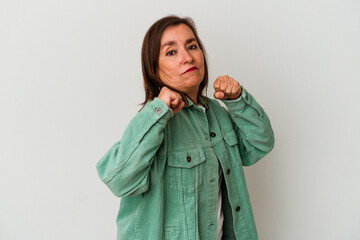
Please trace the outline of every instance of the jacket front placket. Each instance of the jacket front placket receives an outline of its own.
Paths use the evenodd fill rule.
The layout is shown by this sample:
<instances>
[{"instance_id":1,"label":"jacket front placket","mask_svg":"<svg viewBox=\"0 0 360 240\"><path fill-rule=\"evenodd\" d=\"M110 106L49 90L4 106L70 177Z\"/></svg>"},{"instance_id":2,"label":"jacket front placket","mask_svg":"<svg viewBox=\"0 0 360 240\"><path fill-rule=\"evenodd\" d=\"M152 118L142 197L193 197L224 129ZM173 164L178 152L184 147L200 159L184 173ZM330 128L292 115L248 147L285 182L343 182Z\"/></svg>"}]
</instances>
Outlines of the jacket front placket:
<instances>
[{"instance_id":1,"label":"jacket front placket","mask_svg":"<svg viewBox=\"0 0 360 240\"><path fill-rule=\"evenodd\" d=\"M217 216L216 212L218 197L218 180L219 182L218 170L219 164L215 153L212 147L212 143L213 133L209 125L209 121L207 113L208 109L205 104L204 107L194 105L191 106L193 121L192 121L196 128L201 130L202 134L201 140L202 138L201 146L203 147L206 157L205 165L204 170L203 188L199 196L199 202L202 206L199 207L203 210L200 211L201 215L199 221L199 228L200 236L205 239L216 239L217 231Z\"/></svg>"}]
</instances>

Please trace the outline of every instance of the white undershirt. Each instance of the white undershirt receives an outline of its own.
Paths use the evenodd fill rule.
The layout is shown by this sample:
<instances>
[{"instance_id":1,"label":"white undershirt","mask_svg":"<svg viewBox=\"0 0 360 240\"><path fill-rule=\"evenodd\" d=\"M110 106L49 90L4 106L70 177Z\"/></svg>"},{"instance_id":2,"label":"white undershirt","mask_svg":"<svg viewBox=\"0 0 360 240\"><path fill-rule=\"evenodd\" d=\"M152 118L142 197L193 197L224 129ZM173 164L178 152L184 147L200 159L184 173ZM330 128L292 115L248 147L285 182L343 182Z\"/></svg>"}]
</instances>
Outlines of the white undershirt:
<instances>
[{"instance_id":1,"label":"white undershirt","mask_svg":"<svg viewBox=\"0 0 360 240\"><path fill-rule=\"evenodd\" d=\"M221 183L223 178L222 174L223 175L222 169L219 163L219 177L218 190L218 194L217 211L217 240L221 240L223 233L223 221L224 219L222 207L222 202L221 187Z\"/></svg>"}]
</instances>

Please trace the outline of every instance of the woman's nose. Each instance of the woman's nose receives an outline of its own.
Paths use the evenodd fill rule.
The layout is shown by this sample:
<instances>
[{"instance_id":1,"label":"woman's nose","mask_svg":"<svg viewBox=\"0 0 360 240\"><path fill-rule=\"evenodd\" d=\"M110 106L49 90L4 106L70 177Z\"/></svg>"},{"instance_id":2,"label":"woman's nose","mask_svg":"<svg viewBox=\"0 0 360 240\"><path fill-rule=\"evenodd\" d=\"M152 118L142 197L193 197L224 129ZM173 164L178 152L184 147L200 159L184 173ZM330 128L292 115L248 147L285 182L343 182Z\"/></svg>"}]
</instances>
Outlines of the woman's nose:
<instances>
[{"instance_id":1,"label":"woman's nose","mask_svg":"<svg viewBox=\"0 0 360 240\"><path fill-rule=\"evenodd\" d=\"M193 61L193 57L192 56L188 51L184 50L182 52L181 50L180 57L180 62L181 64L190 63Z\"/></svg>"}]
</instances>

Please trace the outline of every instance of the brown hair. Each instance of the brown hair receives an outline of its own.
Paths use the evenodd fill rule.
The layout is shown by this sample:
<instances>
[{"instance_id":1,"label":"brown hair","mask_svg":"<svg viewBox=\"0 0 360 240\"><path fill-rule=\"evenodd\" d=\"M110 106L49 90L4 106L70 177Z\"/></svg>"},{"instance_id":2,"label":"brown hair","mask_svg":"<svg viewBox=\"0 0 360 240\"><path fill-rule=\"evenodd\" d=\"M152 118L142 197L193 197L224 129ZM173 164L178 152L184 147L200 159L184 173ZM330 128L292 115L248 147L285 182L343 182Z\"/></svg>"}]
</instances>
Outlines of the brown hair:
<instances>
[{"instance_id":1,"label":"brown hair","mask_svg":"<svg viewBox=\"0 0 360 240\"><path fill-rule=\"evenodd\" d=\"M164 32L168 27L183 24L187 25L192 31L198 43L200 49L202 50L204 58L204 78L200 84L198 92L198 97L201 96L203 97L202 93L204 89L206 90L208 83L208 71L206 57L206 53L203 44L198 36L195 24L193 20L189 17L181 18L175 15L171 15L162 18L157 21L150 27L145 36L143 42L141 54L142 71L143 75L145 92L145 101L141 104L144 105L149 101L152 100L159 95L161 88L165 86L174 91L180 93L186 105L187 103L186 94L170 87L163 83L157 74L160 51L161 39Z\"/></svg>"}]
</instances>

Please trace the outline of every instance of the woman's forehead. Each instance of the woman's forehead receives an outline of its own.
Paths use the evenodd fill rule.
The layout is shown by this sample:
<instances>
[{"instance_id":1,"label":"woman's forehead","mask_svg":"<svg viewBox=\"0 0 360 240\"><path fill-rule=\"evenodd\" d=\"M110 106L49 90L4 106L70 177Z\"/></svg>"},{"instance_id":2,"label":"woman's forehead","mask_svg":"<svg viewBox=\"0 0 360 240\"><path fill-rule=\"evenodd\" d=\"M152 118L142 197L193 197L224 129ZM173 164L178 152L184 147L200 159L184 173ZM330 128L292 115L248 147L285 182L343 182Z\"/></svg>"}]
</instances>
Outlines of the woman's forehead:
<instances>
[{"instance_id":1,"label":"woman's forehead","mask_svg":"<svg viewBox=\"0 0 360 240\"><path fill-rule=\"evenodd\" d=\"M168 27L164 32L161 39L161 45L169 45L169 43L173 44L179 42L189 42L189 40L193 41L196 40L195 36L193 32L188 26L184 24L179 24L181 25L172 26Z\"/></svg>"}]
</instances>

